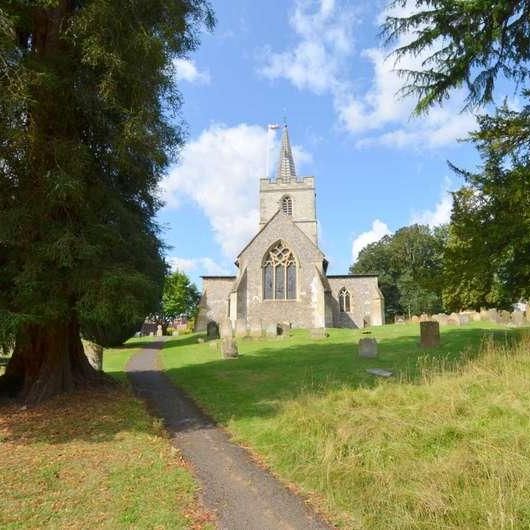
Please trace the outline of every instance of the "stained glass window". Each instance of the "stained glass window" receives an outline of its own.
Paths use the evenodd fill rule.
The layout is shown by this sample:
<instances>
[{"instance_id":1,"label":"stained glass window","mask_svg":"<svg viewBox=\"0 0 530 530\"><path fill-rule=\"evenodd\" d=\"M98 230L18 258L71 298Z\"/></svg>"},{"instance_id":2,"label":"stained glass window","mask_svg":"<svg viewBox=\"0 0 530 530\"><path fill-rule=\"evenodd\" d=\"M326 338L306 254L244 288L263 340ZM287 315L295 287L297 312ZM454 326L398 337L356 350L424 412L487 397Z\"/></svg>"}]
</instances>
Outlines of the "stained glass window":
<instances>
[{"instance_id":1,"label":"stained glass window","mask_svg":"<svg viewBox=\"0 0 530 530\"><path fill-rule=\"evenodd\" d=\"M287 299L296 299L296 269L294 263L292 263L287 266L286 272L287 274Z\"/></svg>"},{"instance_id":2,"label":"stained glass window","mask_svg":"<svg viewBox=\"0 0 530 530\"><path fill-rule=\"evenodd\" d=\"M265 264L263 271L264 295L264 299L273 299L273 269L271 264Z\"/></svg>"},{"instance_id":3,"label":"stained glass window","mask_svg":"<svg viewBox=\"0 0 530 530\"><path fill-rule=\"evenodd\" d=\"M285 266L281 265L275 266L275 299L285 299Z\"/></svg>"},{"instance_id":4,"label":"stained glass window","mask_svg":"<svg viewBox=\"0 0 530 530\"><path fill-rule=\"evenodd\" d=\"M342 312L351 312L350 294L348 290L344 287L339 291L339 311Z\"/></svg>"},{"instance_id":5,"label":"stained glass window","mask_svg":"<svg viewBox=\"0 0 530 530\"><path fill-rule=\"evenodd\" d=\"M274 299L279 300L292 299L296 299L296 262L293 254L290 250L284 243L280 241L269 250L264 259L263 266L263 289L264 299Z\"/></svg>"}]
</instances>

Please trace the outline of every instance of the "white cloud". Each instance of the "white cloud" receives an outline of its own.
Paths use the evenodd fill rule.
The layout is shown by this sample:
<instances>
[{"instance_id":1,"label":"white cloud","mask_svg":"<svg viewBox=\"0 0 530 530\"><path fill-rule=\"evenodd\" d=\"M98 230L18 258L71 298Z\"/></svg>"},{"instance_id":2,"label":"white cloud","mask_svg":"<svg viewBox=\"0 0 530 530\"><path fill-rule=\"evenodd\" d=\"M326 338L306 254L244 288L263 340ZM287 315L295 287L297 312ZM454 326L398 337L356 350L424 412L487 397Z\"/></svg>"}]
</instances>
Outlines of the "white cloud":
<instances>
[{"instance_id":1,"label":"white cloud","mask_svg":"<svg viewBox=\"0 0 530 530\"><path fill-rule=\"evenodd\" d=\"M464 103L463 91L454 94L442 107L434 108L425 116L410 117L416 101L413 97L402 98L396 94L406 81L397 74L397 69L422 69L421 63L430 53L402 58L398 65L388 49L376 47L359 51L359 58L367 60L372 68L372 77L367 87L361 90L357 77L351 68L355 55L353 31L355 23L359 18L344 0L321 0L316 3L310 0L298 0L289 22L299 41L292 48L281 52L268 51L259 72L269 79L285 78L300 90L309 90L315 93L331 95L338 121L341 127L357 137L356 147L366 147L379 144L395 147L437 148L454 142L476 126L474 117L467 113L459 113ZM414 13L415 1L383 11L377 17L377 24L382 23L388 13L406 15ZM395 45L400 46L410 41L410 36L402 36Z\"/></svg>"},{"instance_id":2,"label":"white cloud","mask_svg":"<svg viewBox=\"0 0 530 530\"><path fill-rule=\"evenodd\" d=\"M353 263L356 261L361 250L369 244L378 241L386 235L390 234L391 232L389 228L385 223L378 219L374 219L371 229L358 235L358 236L354 238L352 245L352 259Z\"/></svg>"},{"instance_id":3,"label":"white cloud","mask_svg":"<svg viewBox=\"0 0 530 530\"><path fill-rule=\"evenodd\" d=\"M230 273L225 267L219 264L210 257L191 258L173 257L169 257L167 260L170 265L172 271L176 271L176 270L187 273L196 272L202 275L225 275Z\"/></svg>"},{"instance_id":4,"label":"white cloud","mask_svg":"<svg viewBox=\"0 0 530 530\"><path fill-rule=\"evenodd\" d=\"M449 222L451 214L453 201L452 196L448 189L450 185L450 180L446 179L444 183L439 201L436 204L431 210L425 210L412 213L410 224L418 224L429 225L431 228L445 224Z\"/></svg>"},{"instance_id":5,"label":"white cloud","mask_svg":"<svg viewBox=\"0 0 530 530\"><path fill-rule=\"evenodd\" d=\"M182 196L192 200L198 205L209 220L216 240L227 258L233 259L258 229L258 196L259 178L264 176L266 163L267 131L263 126L240 124L235 126L214 125L203 131L198 138L186 144L183 150L180 163L172 168L161 184L161 194L168 207L177 207ZM298 170L305 163L311 160L311 156L301 147L293 146L295 162ZM277 155L271 155L271 161L275 162ZM276 166L271 162L271 169ZM277 138L273 144L278 145Z\"/></svg>"},{"instance_id":6,"label":"white cloud","mask_svg":"<svg viewBox=\"0 0 530 530\"><path fill-rule=\"evenodd\" d=\"M334 0L320 0L317 11L313 11L314 3L308 0L298 0L293 13L288 20L295 34L299 37L299 41L293 49L282 52L266 51L263 64L259 70L262 75L270 79L284 78L288 80L299 89L307 89L318 94L341 89L343 81L340 77L340 73L348 58L353 54L353 43L354 9L338 9Z\"/></svg>"},{"instance_id":7,"label":"white cloud","mask_svg":"<svg viewBox=\"0 0 530 530\"><path fill-rule=\"evenodd\" d=\"M209 71L200 71L191 59L177 58L173 60L174 75L176 80L179 81L183 80L191 83L204 84L209 84L211 80Z\"/></svg>"}]
</instances>

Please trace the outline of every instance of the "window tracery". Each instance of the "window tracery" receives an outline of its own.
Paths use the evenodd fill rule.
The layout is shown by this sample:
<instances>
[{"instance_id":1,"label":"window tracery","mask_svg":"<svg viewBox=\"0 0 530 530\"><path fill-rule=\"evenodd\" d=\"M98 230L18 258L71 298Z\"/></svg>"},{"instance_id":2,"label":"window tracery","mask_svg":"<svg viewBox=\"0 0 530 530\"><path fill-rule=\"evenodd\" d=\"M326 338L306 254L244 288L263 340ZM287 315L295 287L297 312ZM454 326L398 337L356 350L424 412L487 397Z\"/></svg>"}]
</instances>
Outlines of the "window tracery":
<instances>
[{"instance_id":1,"label":"window tracery","mask_svg":"<svg viewBox=\"0 0 530 530\"><path fill-rule=\"evenodd\" d=\"M344 287L339 291L339 311L342 312L350 312L351 310L351 299L349 291Z\"/></svg>"},{"instance_id":2,"label":"window tracery","mask_svg":"<svg viewBox=\"0 0 530 530\"><path fill-rule=\"evenodd\" d=\"M296 299L296 261L292 252L285 244L284 242L280 241L271 248L265 256L263 263L263 291L264 299L288 300L292 299Z\"/></svg>"},{"instance_id":3,"label":"window tracery","mask_svg":"<svg viewBox=\"0 0 530 530\"><path fill-rule=\"evenodd\" d=\"M284 196L282 199L282 209L285 214L292 216L292 198L289 196Z\"/></svg>"}]
</instances>

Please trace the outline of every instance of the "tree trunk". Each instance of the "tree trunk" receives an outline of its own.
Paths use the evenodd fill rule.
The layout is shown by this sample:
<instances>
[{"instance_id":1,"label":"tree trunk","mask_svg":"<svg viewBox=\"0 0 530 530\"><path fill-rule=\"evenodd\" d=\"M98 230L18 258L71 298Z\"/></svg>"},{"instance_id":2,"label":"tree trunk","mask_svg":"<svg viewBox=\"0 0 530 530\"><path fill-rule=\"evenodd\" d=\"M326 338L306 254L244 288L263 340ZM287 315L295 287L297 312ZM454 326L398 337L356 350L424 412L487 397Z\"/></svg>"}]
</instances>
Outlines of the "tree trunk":
<instances>
[{"instance_id":1,"label":"tree trunk","mask_svg":"<svg viewBox=\"0 0 530 530\"><path fill-rule=\"evenodd\" d=\"M110 384L110 378L93 369L84 353L80 337L79 326L76 318L72 317L68 320L43 324L26 324L18 333L14 352L7 366L4 376L0 377L0 390L22 399L28 404L36 404L55 395L95 385Z\"/></svg>"}]
</instances>

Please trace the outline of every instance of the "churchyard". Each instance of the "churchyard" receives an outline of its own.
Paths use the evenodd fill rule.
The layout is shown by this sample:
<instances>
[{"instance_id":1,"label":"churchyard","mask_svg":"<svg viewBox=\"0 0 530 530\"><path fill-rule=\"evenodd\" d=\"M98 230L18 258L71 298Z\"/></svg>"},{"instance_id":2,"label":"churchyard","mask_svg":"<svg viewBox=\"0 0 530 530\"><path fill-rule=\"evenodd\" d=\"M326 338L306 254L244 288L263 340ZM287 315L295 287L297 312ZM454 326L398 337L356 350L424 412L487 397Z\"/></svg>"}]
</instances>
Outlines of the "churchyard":
<instances>
[{"instance_id":1,"label":"churchyard","mask_svg":"<svg viewBox=\"0 0 530 530\"><path fill-rule=\"evenodd\" d=\"M19 404L3 405L0 417L0 446L2 450L0 465L3 491L0 528L189 528L195 525L207 528L207 523L196 503L197 487L191 475L170 445L160 422L147 412L143 403L133 398L126 384L125 363L149 338L130 342L123 349L106 350L104 369L123 383L123 387L114 391L92 391L60 396L36 408L21 408Z\"/></svg>"},{"instance_id":2,"label":"churchyard","mask_svg":"<svg viewBox=\"0 0 530 530\"><path fill-rule=\"evenodd\" d=\"M328 337L314 340L306 330L293 330L276 339L238 339L239 358L222 360L217 341L203 341L205 335L193 335L169 339L162 351L163 366L173 382L188 392L202 408L279 478L307 497L312 505L341 528L387 528L391 520L391 528L523 528L530 522L528 499L530 495L530 353L524 331L489 322L473 322L466 325L441 327L441 347L422 348L419 339L419 323L397 324L363 330L330 329ZM374 336L379 344L377 358L359 358L357 350L358 340ZM393 377L381 378L367 372L374 367L393 372Z\"/></svg>"}]
</instances>

